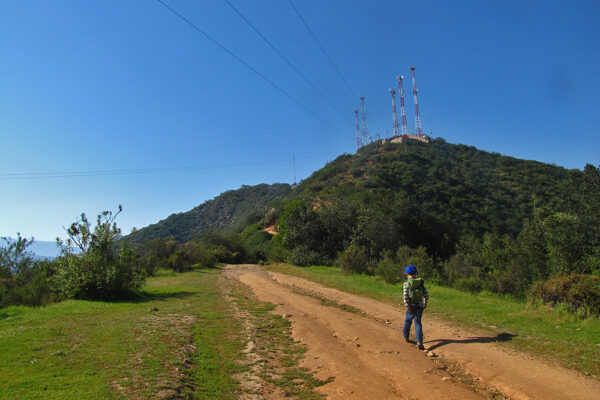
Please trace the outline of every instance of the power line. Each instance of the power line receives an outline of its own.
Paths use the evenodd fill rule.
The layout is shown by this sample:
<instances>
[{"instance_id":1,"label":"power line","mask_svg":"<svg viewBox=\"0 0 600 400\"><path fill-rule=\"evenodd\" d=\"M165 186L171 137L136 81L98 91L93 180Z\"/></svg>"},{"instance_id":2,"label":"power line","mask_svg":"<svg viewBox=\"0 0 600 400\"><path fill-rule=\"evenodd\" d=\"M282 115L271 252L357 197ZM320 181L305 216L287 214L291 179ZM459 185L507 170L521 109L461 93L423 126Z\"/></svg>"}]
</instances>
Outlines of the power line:
<instances>
[{"instance_id":1,"label":"power line","mask_svg":"<svg viewBox=\"0 0 600 400\"><path fill-rule=\"evenodd\" d=\"M258 35L296 72L296 73L328 103L341 117L345 119L352 124L352 121L344 114L330 101L328 97L319 90L288 58L284 55L255 27L238 9L233 6L229 0L224 0Z\"/></svg>"},{"instance_id":2,"label":"power line","mask_svg":"<svg viewBox=\"0 0 600 400\"><path fill-rule=\"evenodd\" d=\"M345 78L341 73L334 62L320 42L298 10L293 3L292 0L288 0L290 5L294 10L296 14L302 22L316 43L328 60L338 75L344 83L346 87L352 96L353 99L356 99L357 97ZM373 119L373 123L378 131L382 132L381 131L377 123Z\"/></svg>"},{"instance_id":3,"label":"power line","mask_svg":"<svg viewBox=\"0 0 600 400\"><path fill-rule=\"evenodd\" d=\"M290 4L293 9L313 38L332 66L344 83L347 88L351 94L353 98L357 97L352 89L335 64L327 52L321 44L302 16L291 0L288 0Z\"/></svg>"},{"instance_id":4,"label":"power line","mask_svg":"<svg viewBox=\"0 0 600 400\"><path fill-rule=\"evenodd\" d=\"M34 179L57 178L87 177L96 176L121 175L162 173L171 172L207 170L213 169L228 168L256 165L262 165L286 163L292 161L319 157L319 155L309 155L311 156L295 157L294 155L293 159L284 159L264 161L253 161L240 163L222 164L217 164L202 166L178 167L156 168L134 169L101 170L83 171L68 171L17 173L0 173L0 180L13 180Z\"/></svg>"},{"instance_id":5,"label":"power line","mask_svg":"<svg viewBox=\"0 0 600 400\"><path fill-rule=\"evenodd\" d=\"M172 8L161 0L156 0L161 4L179 18L205 37L207 39L227 53L236 60L261 78L309 113L323 122L331 128L337 133L345 138L350 139L345 134L327 120L315 112L280 86L257 70L245 61L198 27L184 16Z\"/></svg>"}]
</instances>

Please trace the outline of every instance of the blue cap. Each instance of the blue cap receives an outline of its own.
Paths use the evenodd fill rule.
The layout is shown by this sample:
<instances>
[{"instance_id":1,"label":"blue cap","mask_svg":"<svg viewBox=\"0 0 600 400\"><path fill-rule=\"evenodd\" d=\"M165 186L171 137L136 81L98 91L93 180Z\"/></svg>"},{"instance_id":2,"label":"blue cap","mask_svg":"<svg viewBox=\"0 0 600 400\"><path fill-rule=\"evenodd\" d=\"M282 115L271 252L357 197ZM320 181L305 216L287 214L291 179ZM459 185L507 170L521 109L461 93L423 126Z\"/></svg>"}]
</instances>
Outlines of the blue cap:
<instances>
[{"instance_id":1,"label":"blue cap","mask_svg":"<svg viewBox=\"0 0 600 400\"><path fill-rule=\"evenodd\" d=\"M417 274L417 268L415 266L411 265L410 265L406 267L405 272L406 274L413 275Z\"/></svg>"}]
</instances>

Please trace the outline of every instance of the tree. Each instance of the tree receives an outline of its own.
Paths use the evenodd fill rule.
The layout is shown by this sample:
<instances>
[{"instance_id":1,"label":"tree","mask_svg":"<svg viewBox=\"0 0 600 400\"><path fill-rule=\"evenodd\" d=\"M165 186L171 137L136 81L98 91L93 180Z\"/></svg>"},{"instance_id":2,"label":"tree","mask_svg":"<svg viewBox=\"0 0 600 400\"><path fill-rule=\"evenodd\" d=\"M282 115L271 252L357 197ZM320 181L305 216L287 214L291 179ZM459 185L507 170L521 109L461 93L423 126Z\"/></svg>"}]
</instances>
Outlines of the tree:
<instances>
[{"instance_id":1,"label":"tree","mask_svg":"<svg viewBox=\"0 0 600 400\"><path fill-rule=\"evenodd\" d=\"M6 246L0 246L0 277L4 277L7 278L25 271L26 269L30 268L33 262L32 253L26 249L35 242L33 236L30 239L22 238L20 233L17 233L17 238L16 240L9 237L0 238L6 242Z\"/></svg>"},{"instance_id":2,"label":"tree","mask_svg":"<svg viewBox=\"0 0 600 400\"><path fill-rule=\"evenodd\" d=\"M145 279L145 274L141 264L137 262L137 255L125 242L121 242L120 249L115 243L121 232L115 221L116 217L122 212L122 208L119 204L119 211L113 215L112 211L105 211L99 214L96 221L96 225L93 229L85 213L67 229L68 239L64 241L57 237L57 243L61 249L61 255L57 260L57 271L54 280L58 291L68 297L79 298L107 299L119 296L133 289L139 288Z\"/></svg>"}]
</instances>

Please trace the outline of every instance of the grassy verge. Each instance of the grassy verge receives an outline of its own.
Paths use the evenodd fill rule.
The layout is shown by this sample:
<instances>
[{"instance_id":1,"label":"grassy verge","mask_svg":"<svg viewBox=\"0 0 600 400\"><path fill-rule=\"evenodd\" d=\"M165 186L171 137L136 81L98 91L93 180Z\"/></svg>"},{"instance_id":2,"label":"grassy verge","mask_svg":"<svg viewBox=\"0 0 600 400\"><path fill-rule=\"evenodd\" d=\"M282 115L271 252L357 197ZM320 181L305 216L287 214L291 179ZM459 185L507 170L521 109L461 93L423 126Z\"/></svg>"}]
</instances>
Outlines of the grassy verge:
<instances>
[{"instance_id":1,"label":"grassy verge","mask_svg":"<svg viewBox=\"0 0 600 400\"><path fill-rule=\"evenodd\" d=\"M600 318L582 319L561 310L530 306L524 301L489 293L471 294L454 289L427 283L430 299L428 311L463 327L474 328L482 333L494 336L502 333L516 335L502 343L552 361L557 361L566 367L600 376ZM281 264L274 264L264 267L270 270L297 276L348 292L369 297L392 304L399 304L401 300L401 285L388 285L375 277L364 275L342 275L338 268L326 267L312 267L304 268Z\"/></svg>"},{"instance_id":2,"label":"grassy verge","mask_svg":"<svg viewBox=\"0 0 600 400\"><path fill-rule=\"evenodd\" d=\"M149 279L140 298L134 301L110 302L71 300L40 308L12 307L0 310L0 399L147 398L235 398L236 384L230 375L242 367L236 361L240 345L234 336L239 329L239 322L231 318L227 305L215 288L218 270L173 274L163 273L159 276Z\"/></svg>"},{"instance_id":3,"label":"grassy verge","mask_svg":"<svg viewBox=\"0 0 600 400\"><path fill-rule=\"evenodd\" d=\"M0 399L147 399L236 399L243 393L256 393L240 384L244 375L253 372L275 392L301 399L313 399L321 397L312 390L323 383L315 379L304 369L297 366L305 350L291 339L289 322L270 313L274 305L258 302L245 287L221 278L219 270L197 270L181 274L163 271L147 281L139 298L133 301L109 302L72 300L37 308L15 307L0 309ZM255 342L255 358L250 362L244 359L243 350L249 341Z\"/></svg>"}]
</instances>

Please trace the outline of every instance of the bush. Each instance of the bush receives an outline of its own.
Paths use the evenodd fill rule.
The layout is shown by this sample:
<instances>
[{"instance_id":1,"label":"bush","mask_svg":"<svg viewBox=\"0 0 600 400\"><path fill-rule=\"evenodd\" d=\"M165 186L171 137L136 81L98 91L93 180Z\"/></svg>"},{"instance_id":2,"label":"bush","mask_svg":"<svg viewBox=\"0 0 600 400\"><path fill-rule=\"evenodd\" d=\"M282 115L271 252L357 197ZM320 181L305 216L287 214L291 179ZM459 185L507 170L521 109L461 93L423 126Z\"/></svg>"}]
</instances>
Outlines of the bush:
<instances>
[{"instance_id":1,"label":"bush","mask_svg":"<svg viewBox=\"0 0 600 400\"><path fill-rule=\"evenodd\" d=\"M355 273L366 273L368 270L368 261L365 250L357 245L351 245L338 255L337 263L341 268L342 273L346 274Z\"/></svg>"},{"instance_id":2,"label":"bush","mask_svg":"<svg viewBox=\"0 0 600 400\"><path fill-rule=\"evenodd\" d=\"M478 280L479 279L472 277L464 278L456 279L453 284L453 287L460 290L473 293L479 293L482 289L482 281Z\"/></svg>"},{"instance_id":3,"label":"bush","mask_svg":"<svg viewBox=\"0 0 600 400\"><path fill-rule=\"evenodd\" d=\"M589 275L585 274L572 274L555 277L545 282L539 282L535 284L531 291L531 297L533 301L538 300L550 305L565 304L570 312L579 312L586 316L593 315L600 315L600 276Z\"/></svg>"},{"instance_id":4,"label":"bush","mask_svg":"<svg viewBox=\"0 0 600 400\"><path fill-rule=\"evenodd\" d=\"M300 266L323 265L331 265L331 260L324 258L322 254L316 251L310 249L305 246L298 246L293 249L290 253L289 262L295 265Z\"/></svg>"},{"instance_id":5,"label":"bush","mask_svg":"<svg viewBox=\"0 0 600 400\"><path fill-rule=\"evenodd\" d=\"M403 269L401 265L396 262L389 252L386 251L382 260L378 262L375 272L377 276L380 276L386 283L390 284L394 284L401 280L403 273Z\"/></svg>"},{"instance_id":6,"label":"bush","mask_svg":"<svg viewBox=\"0 0 600 400\"><path fill-rule=\"evenodd\" d=\"M417 267L418 273L421 277L429 279L434 277L437 278L437 274L435 270L435 265L432 257L427 254L425 247L421 246L415 249L405 246L401 246L398 250L395 258L397 262L401 267L404 266L413 265Z\"/></svg>"},{"instance_id":7,"label":"bush","mask_svg":"<svg viewBox=\"0 0 600 400\"><path fill-rule=\"evenodd\" d=\"M17 232L17 239L3 238L6 243L6 247L0 247L0 308L12 305L23 305L34 306L47 304L58 299L54 294L50 284L51 278L54 273L54 263L50 261L44 261L34 260L27 248L33 243L34 239L24 239Z\"/></svg>"},{"instance_id":8,"label":"bush","mask_svg":"<svg viewBox=\"0 0 600 400\"><path fill-rule=\"evenodd\" d=\"M143 268L137 260L137 254L123 241L119 249L114 244L121 232L115 221L116 216L123 210L119 205L119 211L114 215L109 211L105 211L98 215L97 224L93 230L86 216L82 214L80 219L72 224L67 231L69 236L65 242L57 238L57 242L61 249L61 256L56 259L57 269L54 282L59 293L72 298L109 299L120 296L133 289L139 288L145 279L145 273ZM75 245L79 251L74 250Z\"/></svg>"}]
</instances>

